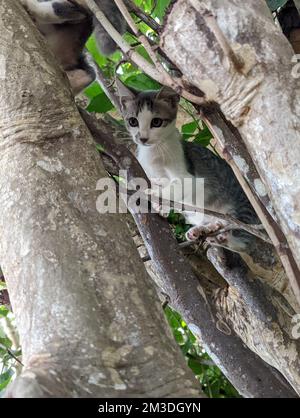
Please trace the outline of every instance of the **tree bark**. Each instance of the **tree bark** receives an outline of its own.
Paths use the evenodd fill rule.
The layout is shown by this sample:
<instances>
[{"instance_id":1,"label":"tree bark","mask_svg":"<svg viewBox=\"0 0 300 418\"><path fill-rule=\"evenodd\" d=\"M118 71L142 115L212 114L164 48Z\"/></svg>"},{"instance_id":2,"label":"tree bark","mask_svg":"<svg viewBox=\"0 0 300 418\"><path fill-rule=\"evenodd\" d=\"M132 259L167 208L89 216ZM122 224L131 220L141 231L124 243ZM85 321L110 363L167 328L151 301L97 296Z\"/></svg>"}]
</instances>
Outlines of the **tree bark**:
<instances>
[{"instance_id":1,"label":"tree bark","mask_svg":"<svg viewBox=\"0 0 300 418\"><path fill-rule=\"evenodd\" d=\"M277 335L273 335L272 345L276 346L278 341L278 335L286 334L285 325L279 322L275 308L270 300L264 297L268 289L268 285L256 283L248 284L245 275L239 278L243 292L238 292L239 298L232 299L231 295L234 291L234 282L231 290L224 286L224 282L215 281L216 274L210 264L210 270L204 267L207 261L197 259L201 267L191 268L193 262L189 266L188 258L184 257L173 235L166 219L150 213L136 213L129 200L128 207L132 214L146 247L151 260L150 274L158 287L167 298L172 307L179 312L215 362L241 394L246 397L294 397L295 393L278 372L271 368L245 346L242 341L251 341L253 336L252 324L256 323L263 318L261 328L277 330ZM143 169L123 144L114 142L112 134L104 135L103 130L107 133L112 129L108 125L106 129L100 130L99 125L86 111L80 111L96 142L102 146L106 154L110 156L117 167L105 161L108 171L113 169L112 173L118 173L118 169L127 170L128 183L136 178L144 178L146 185L149 181ZM280 366L280 352L273 349L271 353L267 350L263 358L272 359L271 364L275 364L284 376L290 378L290 374L297 375L298 371L295 367L296 363L287 356L284 368ZM237 323L237 327L226 325L227 321L231 323L237 310L240 314ZM257 343L266 346L270 341L264 341L263 331ZM297 379L290 379L294 387L298 390ZM234 307L224 314L228 307ZM287 345L292 343L287 338ZM243 327L243 320L247 326ZM253 352L253 347L249 344ZM248 334L245 329L249 330Z\"/></svg>"},{"instance_id":2,"label":"tree bark","mask_svg":"<svg viewBox=\"0 0 300 418\"><path fill-rule=\"evenodd\" d=\"M21 339L25 369L8 390L8 397L66 397L201 396L199 388L174 342L165 320L153 286L150 282L127 228L124 217L112 214L100 215L96 209L96 182L106 175L91 137L77 111L64 75L56 66L42 39L18 2L8 0L0 3L0 23L1 41L0 64L0 225L1 232L0 257Z\"/></svg>"},{"instance_id":3,"label":"tree bark","mask_svg":"<svg viewBox=\"0 0 300 418\"><path fill-rule=\"evenodd\" d=\"M299 110L299 79L292 78L292 61L293 51L287 40L275 25L265 2L252 0L248 2L227 0L222 2L214 0L176 0L173 4L168 16L162 36L162 46L164 51L189 81L204 93L207 102L212 101L218 103L226 119L237 128L257 168L259 175L253 182L256 194L262 200L269 195L282 229L290 246L299 269L300 265L300 232L299 221L300 179ZM243 172L249 171L248 163L242 156L234 155L234 163ZM298 286L292 285L300 301L299 285L300 279L297 271Z\"/></svg>"}]
</instances>

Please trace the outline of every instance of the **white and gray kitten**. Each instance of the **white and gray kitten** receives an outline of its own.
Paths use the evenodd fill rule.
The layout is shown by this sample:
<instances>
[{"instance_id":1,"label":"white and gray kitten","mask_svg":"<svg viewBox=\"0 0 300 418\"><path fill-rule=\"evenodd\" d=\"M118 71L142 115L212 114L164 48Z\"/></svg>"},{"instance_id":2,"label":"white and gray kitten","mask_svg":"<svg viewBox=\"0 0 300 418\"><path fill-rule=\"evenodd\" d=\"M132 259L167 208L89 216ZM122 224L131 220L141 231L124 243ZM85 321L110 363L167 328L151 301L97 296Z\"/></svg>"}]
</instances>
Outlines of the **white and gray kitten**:
<instances>
[{"instance_id":1,"label":"white and gray kitten","mask_svg":"<svg viewBox=\"0 0 300 418\"><path fill-rule=\"evenodd\" d=\"M232 216L246 223L259 223L257 216L228 164L208 149L198 144L184 141L176 127L176 119L180 97L171 88L165 87L158 91L138 92L128 88L118 80L117 86L125 122L128 130L137 146L137 157L152 183L159 183L161 178L167 178L170 184L176 179L182 180L191 179L197 184L195 180L200 178L204 179L204 195L203 204L204 208ZM223 246L237 252L247 252L254 241L252 235L239 231L217 234L207 239L211 244ZM214 219L198 213L184 211L183 215L188 223L194 225L187 233L187 239L196 241L202 233L217 231L225 226L225 222L219 223ZM189 188L184 191L183 200L184 204L194 204L196 188ZM201 194L203 190L197 190Z\"/></svg>"}]
</instances>

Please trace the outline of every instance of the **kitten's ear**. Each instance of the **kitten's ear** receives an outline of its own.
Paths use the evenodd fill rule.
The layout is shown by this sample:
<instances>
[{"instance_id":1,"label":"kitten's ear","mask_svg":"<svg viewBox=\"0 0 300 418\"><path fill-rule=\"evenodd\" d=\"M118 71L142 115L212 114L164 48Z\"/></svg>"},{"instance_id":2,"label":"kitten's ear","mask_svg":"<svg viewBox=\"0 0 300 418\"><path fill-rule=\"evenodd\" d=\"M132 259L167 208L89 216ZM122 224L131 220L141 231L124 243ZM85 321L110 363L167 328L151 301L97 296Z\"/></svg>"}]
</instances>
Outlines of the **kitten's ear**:
<instances>
[{"instance_id":1,"label":"kitten's ear","mask_svg":"<svg viewBox=\"0 0 300 418\"><path fill-rule=\"evenodd\" d=\"M165 86L163 86L159 91L156 96L156 99L159 100L163 100L169 102L173 107L177 107L180 100L180 95L177 94L174 90L169 87Z\"/></svg>"},{"instance_id":2,"label":"kitten's ear","mask_svg":"<svg viewBox=\"0 0 300 418\"><path fill-rule=\"evenodd\" d=\"M126 104L128 104L128 102L132 102L136 98L137 94L138 93L129 88L122 82L117 78L116 77L115 83L117 91L117 92L122 109L126 108Z\"/></svg>"}]
</instances>

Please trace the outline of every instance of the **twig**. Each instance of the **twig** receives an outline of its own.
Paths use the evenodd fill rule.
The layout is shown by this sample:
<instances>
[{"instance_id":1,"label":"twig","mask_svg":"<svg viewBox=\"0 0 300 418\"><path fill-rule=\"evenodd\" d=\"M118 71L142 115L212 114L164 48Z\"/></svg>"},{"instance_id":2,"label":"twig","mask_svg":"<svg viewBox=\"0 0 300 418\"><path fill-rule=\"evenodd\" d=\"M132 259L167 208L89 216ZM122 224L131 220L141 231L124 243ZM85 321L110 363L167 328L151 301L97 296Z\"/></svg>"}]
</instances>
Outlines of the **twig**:
<instances>
[{"instance_id":1,"label":"twig","mask_svg":"<svg viewBox=\"0 0 300 418\"><path fill-rule=\"evenodd\" d=\"M129 11L132 12L138 17L145 23L153 30L156 32L160 32L161 26L148 14L147 14L137 6L130 0L124 0L124 2Z\"/></svg>"},{"instance_id":2,"label":"twig","mask_svg":"<svg viewBox=\"0 0 300 418\"><path fill-rule=\"evenodd\" d=\"M201 108L196 106L196 108L213 134L219 145L219 149L224 159L228 162L240 184L262 223L276 250L281 261L294 293L298 304L300 304L300 272L295 261L285 236L276 221L267 209L272 210L272 204L268 195L258 197L255 191L255 180L260 178L259 174L237 128L227 121L221 111L218 107L210 108ZM235 156L242 157L246 164L247 169L244 171L236 162Z\"/></svg>"},{"instance_id":3,"label":"twig","mask_svg":"<svg viewBox=\"0 0 300 418\"><path fill-rule=\"evenodd\" d=\"M203 97L197 96L188 92L185 87L182 79L173 79L167 72L160 69L161 63L159 65L157 57L154 61L154 64L158 65L158 67L150 63L138 53L124 40L120 34L114 27L99 8L94 0L86 0L86 4L87 6L95 16L111 37L120 48L125 55L129 57L129 59L144 71L149 76L161 84L168 86L188 100L196 104L203 104L205 101ZM148 54L153 57L154 53L151 49L151 55L149 50L147 50ZM130 18L135 26L131 17Z\"/></svg>"},{"instance_id":4,"label":"twig","mask_svg":"<svg viewBox=\"0 0 300 418\"><path fill-rule=\"evenodd\" d=\"M95 62L91 54L87 51L85 51L86 56L88 57L89 61L91 64L96 73L96 78L106 95L110 100L116 109L121 113L121 110L119 100L117 96L111 87L112 85L113 84L107 85L107 80L104 75L102 71L99 67Z\"/></svg>"},{"instance_id":5,"label":"twig","mask_svg":"<svg viewBox=\"0 0 300 418\"><path fill-rule=\"evenodd\" d=\"M22 366L24 367L24 365L14 354L8 347L7 350L7 351L10 356Z\"/></svg>"},{"instance_id":6,"label":"twig","mask_svg":"<svg viewBox=\"0 0 300 418\"><path fill-rule=\"evenodd\" d=\"M166 80L166 83L175 90L177 89L178 85L173 79L163 66L157 57L150 44L148 39L145 35L140 32L127 9L123 1L124 0L114 0L117 6L124 17L137 38L144 46L155 66L158 71L163 75Z\"/></svg>"},{"instance_id":7,"label":"twig","mask_svg":"<svg viewBox=\"0 0 300 418\"><path fill-rule=\"evenodd\" d=\"M198 207L194 205L177 202L173 200L168 200L161 197L156 196L155 194L151 194L151 203L156 203L168 208L169 209L173 209L181 211L179 212L186 211L200 213L222 220L226 221L228 224L224 226L224 228L216 233L216 234L227 231L234 230L243 230L252 235L255 236L272 245L272 242L265 233L261 232L264 227L260 224L247 224L240 221L229 214L225 214L208 209ZM120 189L122 193L126 193L129 195L133 195L136 191L132 192L127 189L121 184ZM144 193L144 201L150 201L149 191L148 189L143 191ZM107 155L114 159L114 155L109 153L108 150ZM139 190L139 198L142 199L141 195L140 197L141 190Z\"/></svg>"}]
</instances>

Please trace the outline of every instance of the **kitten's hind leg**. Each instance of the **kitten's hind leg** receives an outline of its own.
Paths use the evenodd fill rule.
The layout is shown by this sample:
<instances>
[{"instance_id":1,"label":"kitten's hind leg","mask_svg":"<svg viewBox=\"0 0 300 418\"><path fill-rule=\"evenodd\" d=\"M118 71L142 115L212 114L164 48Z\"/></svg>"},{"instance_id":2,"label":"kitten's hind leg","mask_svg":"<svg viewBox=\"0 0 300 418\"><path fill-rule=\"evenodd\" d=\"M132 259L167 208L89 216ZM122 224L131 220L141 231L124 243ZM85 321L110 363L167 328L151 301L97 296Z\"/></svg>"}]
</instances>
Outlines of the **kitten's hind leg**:
<instances>
[{"instance_id":1,"label":"kitten's hind leg","mask_svg":"<svg viewBox=\"0 0 300 418\"><path fill-rule=\"evenodd\" d=\"M70 21L78 21L84 19L86 15L83 8L70 2L67 0L46 0L42 1L38 0L21 0L21 2L26 9L29 13L36 21L40 23L55 24L62 23Z\"/></svg>"},{"instance_id":2,"label":"kitten's hind leg","mask_svg":"<svg viewBox=\"0 0 300 418\"><path fill-rule=\"evenodd\" d=\"M249 234L242 231L233 231L224 229L228 223L219 220L214 222L197 225L189 229L186 234L186 239L189 241L196 241L202 238L207 243L212 246L216 246L225 248L238 253L243 253L248 252L253 242L253 237Z\"/></svg>"},{"instance_id":3,"label":"kitten's hind leg","mask_svg":"<svg viewBox=\"0 0 300 418\"><path fill-rule=\"evenodd\" d=\"M76 95L78 94L95 80L96 76L95 72L92 66L88 62L84 55L79 58L77 66L73 68L66 69L66 73L72 88L73 94Z\"/></svg>"},{"instance_id":4,"label":"kitten's hind leg","mask_svg":"<svg viewBox=\"0 0 300 418\"><path fill-rule=\"evenodd\" d=\"M217 246L225 248L238 253L246 253L251 250L253 242L256 239L251 235L242 231L233 231L227 230L229 231L220 231L220 233L216 233L215 235L206 237L206 242L213 246Z\"/></svg>"},{"instance_id":5,"label":"kitten's hind leg","mask_svg":"<svg viewBox=\"0 0 300 418\"><path fill-rule=\"evenodd\" d=\"M76 69L65 72L67 75L72 88L73 94L76 95L78 94L94 81L95 77L93 75L82 69Z\"/></svg>"},{"instance_id":6,"label":"kitten's hind leg","mask_svg":"<svg viewBox=\"0 0 300 418\"><path fill-rule=\"evenodd\" d=\"M186 234L186 239L189 241L196 241L201 238L205 238L209 235L215 233L221 229L224 228L225 224L220 221L216 221L216 222L207 223L199 225L197 225L189 229Z\"/></svg>"}]
</instances>

